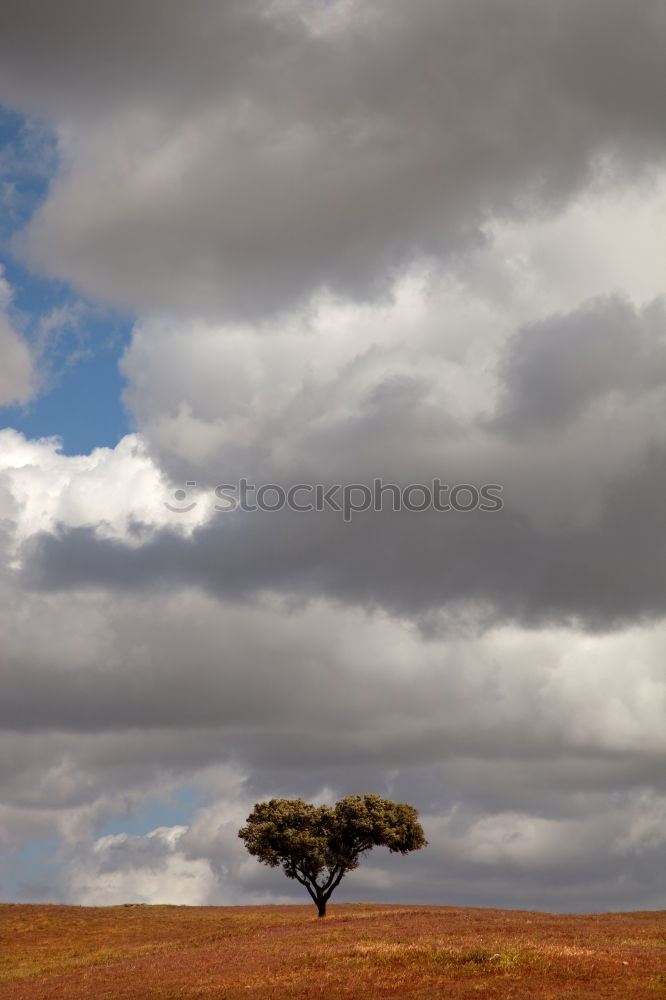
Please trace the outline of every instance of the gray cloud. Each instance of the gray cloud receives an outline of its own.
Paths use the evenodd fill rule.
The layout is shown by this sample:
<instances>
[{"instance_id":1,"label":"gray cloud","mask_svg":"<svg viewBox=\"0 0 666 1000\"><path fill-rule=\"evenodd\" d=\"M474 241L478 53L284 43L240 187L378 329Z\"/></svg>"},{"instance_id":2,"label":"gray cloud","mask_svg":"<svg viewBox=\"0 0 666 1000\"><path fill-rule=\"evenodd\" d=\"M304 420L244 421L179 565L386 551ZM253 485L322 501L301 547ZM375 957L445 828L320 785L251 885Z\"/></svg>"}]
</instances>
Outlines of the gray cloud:
<instances>
[{"instance_id":1,"label":"gray cloud","mask_svg":"<svg viewBox=\"0 0 666 1000\"><path fill-rule=\"evenodd\" d=\"M597 178L644 168L662 158L665 96L660 39L665 24L659 0L544 3L527 6L518 0L485 0L472 6L462 0L417 0L407 9L397 0L355 7L197 2L101 6L70 0L58 6L57 16L30 2L6 5L0 86L8 101L50 118L62 131L63 170L29 229L23 246L34 264L73 281L89 295L140 308L257 316L290 305L323 287L360 299L385 294L397 269L415 257L446 255L480 242L482 223L493 217L553 209Z\"/></svg>"},{"instance_id":2,"label":"gray cloud","mask_svg":"<svg viewBox=\"0 0 666 1000\"><path fill-rule=\"evenodd\" d=\"M663 796L636 790L579 796L570 788L567 803L578 802L578 811L511 810L511 787L519 781L509 761L483 767L487 780L506 795L500 808L469 802L469 787L462 801L456 794L457 762L446 768L414 769L395 772L367 771L362 779L402 800L407 799L420 807L430 847L405 861L375 850L339 888L335 902L370 898L382 902L406 901L453 905L494 905L588 912L626 907L659 906L664 889ZM63 854L61 871L48 888L49 897L75 903L180 901L213 904L243 902L304 902L301 892L278 872L270 872L246 856L235 834L252 800L250 787L237 787L199 809L188 826L154 831L144 836L108 836ZM329 799L359 788L360 775L346 770L324 796ZM531 782L537 782L542 775L534 766L527 771ZM322 790L312 782L310 796L318 798ZM299 790L307 787L301 774L297 780ZM289 789L283 778L275 789ZM44 885L34 887L43 899ZM266 797L266 784L257 797Z\"/></svg>"},{"instance_id":3,"label":"gray cloud","mask_svg":"<svg viewBox=\"0 0 666 1000\"><path fill-rule=\"evenodd\" d=\"M28 344L13 326L8 310L11 300L11 288L3 277L3 270L0 265L0 354L2 361L0 368L0 406L4 406L27 402L34 396L38 382L38 377Z\"/></svg>"},{"instance_id":4,"label":"gray cloud","mask_svg":"<svg viewBox=\"0 0 666 1000\"><path fill-rule=\"evenodd\" d=\"M496 417L496 427L518 434L536 431L557 432L565 424L573 422L589 405L615 392L635 397L666 384L666 317L661 301L639 313L620 298L590 302L567 316L553 317L520 330L510 341L501 364L501 374L506 393Z\"/></svg>"},{"instance_id":5,"label":"gray cloud","mask_svg":"<svg viewBox=\"0 0 666 1000\"><path fill-rule=\"evenodd\" d=\"M659 837L663 790L663 638L658 628L587 638L568 631L528 633L503 627L482 637L453 631L427 638L401 620L325 603L291 607L283 601L230 604L186 588L167 594L69 591L50 595L19 591L3 595L1 624L8 637L2 656L3 684L0 757L3 804L0 816L6 846L59 833L67 841L54 878L22 886L29 898L95 903L152 900L222 903L299 899L282 879L245 864L234 835L252 802L273 794L317 798L326 787L334 796L371 789L414 803L426 815L432 847L403 873L379 854L342 890L341 898L543 906L554 909L649 905L662 891L653 876L664 846ZM162 836L118 838L93 846L106 821L183 786L198 789L201 808L172 842ZM21 601L21 616L12 611L11 600Z\"/></svg>"},{"instance_id":6,"label":"gray cloud","mask_svg":"<svg viewBox=\"0 0 666 1000\"><path fill-rule=\"evenodd\" d=\"M56 876L23 887L33 897L89 903L140 899L214 903L298 899L282 877L248 861L234 833L254 801L275 794L319 798L372 790L414 803L423 813L432 847L400 868L378 853L344 885L339 897L587 909L663 905L665 520L664 315L654 263L644 281L639 261L660 243L636 223L631 262L617 220L599 196L664 164L663 6L656 0L561 0L527 5L517 0L370 0L365 4L167 2L42 5L29 1L2 6L0 89L9 103L46 119L57 132L61 169L21 242L28 259L98 297L142 309L122 365L139 433L113 450L71 458L14 434L3 437L0 525L1 558L0 838L8 849L57 835L64 843ZM500 513L358 514L349 526L334 514L217 514L203 524L174 515L175 530L164 528L166 492L190 478L206 489L243 475L258 482L444 481L503 484L505 507ZM186 787L200 802L175 830L98 839L108 822ZM581 196L583 207L552 241L528 233ZM597 269L597 249L609 225L618 241Z\"/></svg>"},{"instance_id":7,"label":"gray cloud","mask_svg":"<svg viewBox=\"0 0 666 1000\"><path fill-rule=\"evenodd\" d=\"M29 586L56 590L86 586L140 589L197 584L226 599L243 600L262 592L276 591L306 598L323 596L416 617L438 609L462 610L466 605L479 608L480 620L508 619L532 625L561 621L593 629L618 627L634 620L658 618L666 611L666 576L663 549L653 541L666 531L663 497L666 490L665 452L657 449L647 453L638 473L607 484L599 517L591 527L538 528L513 502L510 483L505 490L506 507L498 512L383 512L358 514L351 524L344 524L339 514L280 511L268 514L236 512L217 515L189 538L163 529L139 547L96 536L93 528L76 528L33 536L24 546L24 579Z\"/></svg>"}]
</instances>

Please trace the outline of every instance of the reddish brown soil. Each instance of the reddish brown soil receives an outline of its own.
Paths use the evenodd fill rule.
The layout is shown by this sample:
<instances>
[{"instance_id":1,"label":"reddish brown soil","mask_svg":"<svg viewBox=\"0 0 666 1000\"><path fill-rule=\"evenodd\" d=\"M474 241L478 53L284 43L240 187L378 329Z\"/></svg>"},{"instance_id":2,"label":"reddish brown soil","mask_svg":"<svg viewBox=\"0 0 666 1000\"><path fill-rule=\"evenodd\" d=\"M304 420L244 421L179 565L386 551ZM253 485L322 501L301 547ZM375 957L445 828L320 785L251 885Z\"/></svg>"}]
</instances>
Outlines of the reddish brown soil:
<instances>
[{"instance_id":1,"label":"reddish brown soil","mask_svg":"<svg viewBox=\"0 0 666 1000\"><path fill-rule=\"evenodd\" d=\"M416 906L332 905L325 919L318 920L312 906L226 907L127 906L100 908L9 904L0 905L0 1000L253 1000L336 998L377 998L519 1000L648 1000L666 997L666 911L575 916L510 911Z\"/></svg>"}]
</instances>

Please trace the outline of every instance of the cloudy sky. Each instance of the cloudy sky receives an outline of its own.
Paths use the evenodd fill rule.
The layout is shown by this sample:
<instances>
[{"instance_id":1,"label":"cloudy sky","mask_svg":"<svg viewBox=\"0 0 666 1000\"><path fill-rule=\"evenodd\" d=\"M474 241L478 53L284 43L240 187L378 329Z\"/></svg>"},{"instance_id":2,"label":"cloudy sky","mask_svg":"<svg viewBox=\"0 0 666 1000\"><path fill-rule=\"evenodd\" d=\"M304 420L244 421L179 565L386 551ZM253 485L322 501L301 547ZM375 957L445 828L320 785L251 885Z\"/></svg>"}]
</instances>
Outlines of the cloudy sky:
<instances>
[{"instance_id":1,"label":"cloudy sky","mask_svg":"<svg viewBox=\"0 0 666 1000\"><path fill-rule=\"evenodd\" d=\"M666 297L666 74L662 57L666 10L661 0L346 0L58 0L4 0L0 17L0 407L0 659L1 899L92 904L305 902L301 889L248 857L235 834L256 801L273 795L331 802L345 794L376 792L417 806L431 846L406 859L378 852L344 882L334 898L588 911L666 907ZM359 512L217 509L217 485L373 484L376 479L398 486L441 483L501 489L501 510L382 509Z\"/></svg>"}]
</instances>

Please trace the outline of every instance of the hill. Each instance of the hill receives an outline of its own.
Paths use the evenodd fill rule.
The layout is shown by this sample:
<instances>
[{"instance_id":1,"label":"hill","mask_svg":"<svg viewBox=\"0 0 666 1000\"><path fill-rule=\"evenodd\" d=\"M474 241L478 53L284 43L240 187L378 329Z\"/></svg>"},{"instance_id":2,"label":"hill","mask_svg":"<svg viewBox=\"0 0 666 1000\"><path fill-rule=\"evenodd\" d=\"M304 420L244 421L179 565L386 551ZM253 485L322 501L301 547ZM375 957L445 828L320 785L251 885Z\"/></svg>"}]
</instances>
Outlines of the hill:
<instances>
[{"instance_id":1,"label":"hill","mask_svg":"<svg viewBox=\"0 0 666 1000\"><path fill-rule=\"evenodd\" d=\"M131 905L95 908L52 905L0 904L0 1000L241 1000L313 1000L317 998L409 998L424 1000L436 997L528 1000L604 1000L649 1000L666 994L666 911L592 915L555 915L524 911L374 904L331 905L329 917L318 921L313 906L197 907Z\"/></svg>"}]
</instances>

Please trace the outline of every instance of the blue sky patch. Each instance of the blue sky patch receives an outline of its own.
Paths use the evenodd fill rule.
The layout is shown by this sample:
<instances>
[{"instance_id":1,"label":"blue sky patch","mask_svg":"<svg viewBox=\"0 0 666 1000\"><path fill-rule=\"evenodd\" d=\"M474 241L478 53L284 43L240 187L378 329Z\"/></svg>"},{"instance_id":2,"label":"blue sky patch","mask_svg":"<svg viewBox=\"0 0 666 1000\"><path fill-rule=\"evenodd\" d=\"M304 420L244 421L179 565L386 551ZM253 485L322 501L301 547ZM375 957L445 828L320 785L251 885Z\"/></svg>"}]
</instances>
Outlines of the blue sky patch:
<instances>
[{"instance_id":1,"label":"blue sky patch","mask_svg":"<svg viewBox=\"0 0 666 1000\"><path fill-rule=\"evenodd\" d=\"M12 254L12 238L28 221L44 198L58 165L56 139L41 124L0 106L0 267L13 295L8 310L12 325L29 342L40 380L37 396L24 406L0 407L0 422L32 438L57 435L62 441L64 454L84 454L99 446L115 447L119 439L134 428L121 399L125 383L117 365L131 337L132 319L120 312L90 304L65 282L35 274Z\"/></svg>"}]
</instances>

